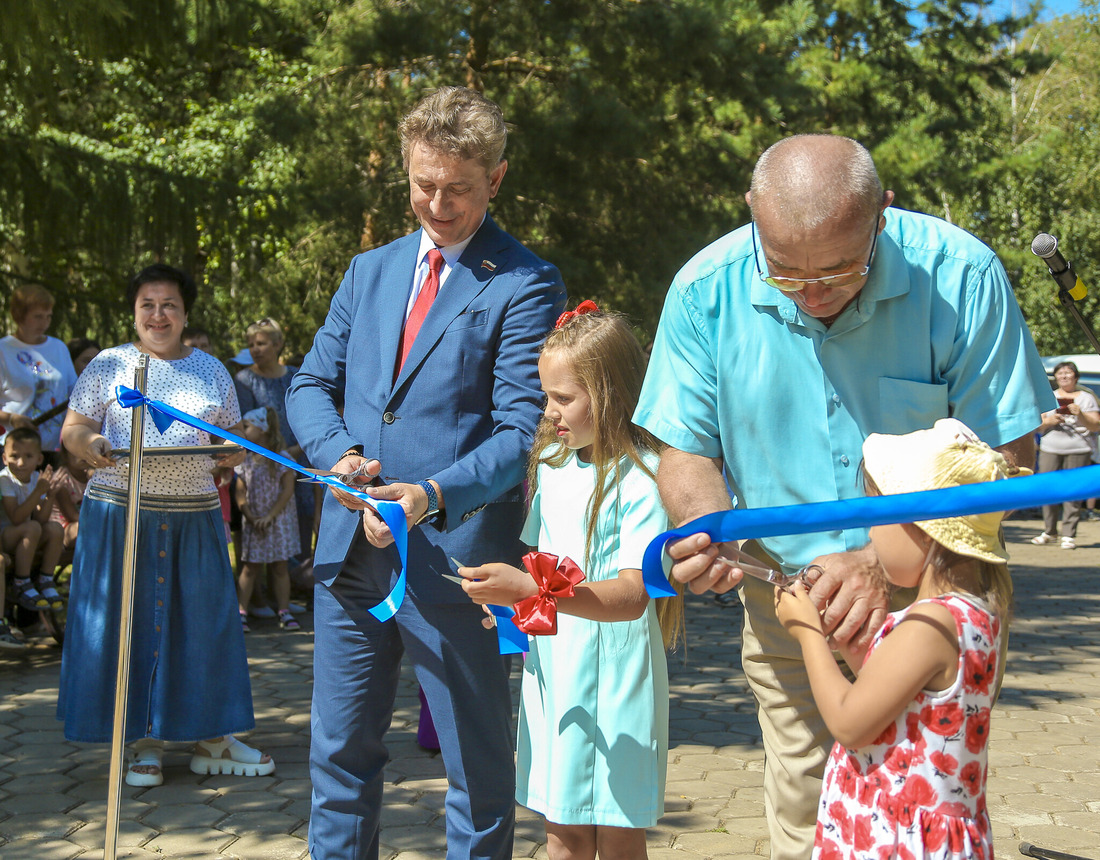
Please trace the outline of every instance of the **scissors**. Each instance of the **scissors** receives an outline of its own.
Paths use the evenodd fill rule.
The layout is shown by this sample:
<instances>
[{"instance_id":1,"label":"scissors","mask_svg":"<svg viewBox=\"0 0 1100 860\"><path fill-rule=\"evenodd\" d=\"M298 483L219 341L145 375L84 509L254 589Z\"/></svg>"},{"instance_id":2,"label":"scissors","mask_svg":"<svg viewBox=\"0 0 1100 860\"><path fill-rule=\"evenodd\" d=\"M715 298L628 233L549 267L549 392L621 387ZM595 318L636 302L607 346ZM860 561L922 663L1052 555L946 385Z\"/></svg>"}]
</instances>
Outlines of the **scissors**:
<instances>
[{"instance_id":1,"label":"scissors","mask_svg":"<svg viewBox=\"0 0 1100 860\"><path fill-rule=\"evenodd\" d=\"M349 473L337 472L331 470L313 469L312 468L306 469L312 475L320 477L331 477L335 478L346 485L360 487L365 485L355 480L357 477L367 476L366 468L367 462L365 461L355 470ZM298 479L299 482L305 482L314 483L314 478L306 476Z\"/></svg>"},{"instance_id":2,"label":"scissors","mask_svg":"<svg viewBox=\"0 0 1100 860\"><path fill-rule=\"evenodd\" d=\"M442 577L460 585L463 583L464 579L463 577L445 574L441 574ZM466 566L453 557L450 557L450 562L455 565L456 569Z\"/></svg>"},{"instance_id":3,"label":"scissors","mask_svg":"<svg viewBox=\"0 0 1100 860\"><path fill-rule=\"evenodd\" d=\"M720 555L717 560L730 569L740 569L745 574L788 590L797 582L801 582L809 590L825 570L819 565L815 564L806 565L794 573L789 575L763 565L752 557L738 552L738 560L730 560Z\"/></svg>"}]
</instances>

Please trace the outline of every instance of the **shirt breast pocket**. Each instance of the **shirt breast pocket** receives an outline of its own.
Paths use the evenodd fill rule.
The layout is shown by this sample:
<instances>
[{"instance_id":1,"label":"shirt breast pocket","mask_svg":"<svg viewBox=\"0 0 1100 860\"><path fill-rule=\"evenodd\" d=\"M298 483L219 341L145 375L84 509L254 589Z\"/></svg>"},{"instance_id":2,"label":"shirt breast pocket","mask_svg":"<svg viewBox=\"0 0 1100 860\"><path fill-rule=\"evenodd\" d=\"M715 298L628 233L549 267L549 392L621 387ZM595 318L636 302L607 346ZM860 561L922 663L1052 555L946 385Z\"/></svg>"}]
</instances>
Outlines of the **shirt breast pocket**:
<instances>
[{"instance_id":1,"label":"shirt breast pocket","mask_svg":"<svg viewBox=\"0 0 1100 860\"><path fill-rule=\"evenodd\" d=\"M947 383L930 383L894 378L879 378L879 390L880 432L889 434L898 435L929 428L940 418L949 417L949 398Z\"/></svg>"}]
</instances>

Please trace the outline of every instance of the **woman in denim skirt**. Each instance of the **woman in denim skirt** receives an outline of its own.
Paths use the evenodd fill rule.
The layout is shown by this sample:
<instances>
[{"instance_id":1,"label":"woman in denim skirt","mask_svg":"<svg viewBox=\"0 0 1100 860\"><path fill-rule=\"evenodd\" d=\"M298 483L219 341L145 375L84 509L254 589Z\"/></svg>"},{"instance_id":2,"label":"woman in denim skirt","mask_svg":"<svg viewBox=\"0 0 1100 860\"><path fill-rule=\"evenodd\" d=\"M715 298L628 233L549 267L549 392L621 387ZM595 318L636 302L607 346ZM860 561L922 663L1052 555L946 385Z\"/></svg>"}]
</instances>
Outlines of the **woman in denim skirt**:
<instances>
[{"instance_id":1,"label":"woman in denim skirt","mask_svg":"<svg viewBox=\"0 0 1100 860\"><path fill-rule=\"evenodd\" d=\"M164 741L193 742L192 772L260 776L274 771L270 757L233 737L254 727L247 659L212 467L237 465L243 452L213 459L203 455L147 457L142 464L126 740L130 744L126 783L138 786L160 785ZM137 341L102 351L87 367L73 390L62 436L66 449L96 470L87 486L75 556L62 666L58 712L68 740L107 743L112 735L127 506L128 460L111 456L111 450L129 449L133 414L116 402L116 387L134 385L134 371L142 355L148 356L146 395L217 426L238 432L241 414L230 375L216 358L182 344L181 335L197 290L189 275L160 263L142 270L130 283L126 298L133 309ZM144 447L206 445L209 435L177 421L162 434L148 418L144 428Z\"/></svg>"}]
</instances>

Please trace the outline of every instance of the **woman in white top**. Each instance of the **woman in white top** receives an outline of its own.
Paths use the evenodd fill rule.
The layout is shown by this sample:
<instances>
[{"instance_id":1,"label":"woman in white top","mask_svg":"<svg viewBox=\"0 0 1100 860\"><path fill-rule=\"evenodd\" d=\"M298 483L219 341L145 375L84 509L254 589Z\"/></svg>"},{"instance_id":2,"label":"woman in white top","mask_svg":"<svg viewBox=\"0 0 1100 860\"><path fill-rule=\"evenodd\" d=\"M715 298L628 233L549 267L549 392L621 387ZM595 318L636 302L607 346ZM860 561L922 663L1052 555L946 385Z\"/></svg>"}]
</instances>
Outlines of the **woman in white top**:
<instances>
[{"instance_id":1,"label":"woman in white top","mask_svg":"<svg viewBox=\"0 0 1100 860\"><path fill-rule=\"evenodd\" d=\"M1095 396L1089 391L1078 387L1079 374L1077 366L1072 361L1063 361L1054 367L1055 393L1059 405L1056 409L1043 414L1041 423L1038 467L1039 473L1083 467L1089 464L1096 450L1096 434L1100 427L1100 407ZM1062 503L1061 548L1076 549L1076 530L1080 515L1080 499ZM1054 505L1044 506L1044 531L1032 539L1032 544L1041 545L1057 542L1058 507Z\"/></svg>"},{"instance_id":2,"label":"woman in white top","mask_svg":"<svg viewBox=\"0 0 1100 860\"><path fill-rule=\"evenodd\" d=\"M191 771L252 776L271 773L275 766L270 757L238 741L233 734L253 728L254 720L246 654L216 488L211 472L215 463L208 455L147 456L142 464L126 740L134 744L125 782L138 786L160 785L163 741L195 742ZM132 414L116 401L116 386L133 386L135 366L147 354L147 395L223 429L240 432L241 418L231 377L216 357L182 344L181 335L197 291L191 277L160 263L142 270L132 281L126 297L133 308L137 341L99 352L84 371L74 389L63 433L65 446L74 457L96 469L87 486L74 562L57 712L70 741L107 742L112 737L124 538L126 533L128 461L112 456L112 450L131 448ZM147 416L144 426L144 447L209 445L210 435L178 421L161 433ZM241 463L243 452L218 459L223 468Z\"/></svg>"},{"instance_id":3,"label":"woman in white top","mask_svg":"<svg viewBox=\"0 0 1100 860\"><path fill-rule=\"evenodd\" d=\"M45 335L52 320L54 300L48 290L36 283L17 287L11 297L11 314L16 326L15 333L0 340L0 437L14 427L32 427L40 433L43 452L54 452L60 448L60 432L65 415L62 407L53 417L43 421L41 417L65 402L77 378L67 346L61 340Z\"/></svg>"}]
</instances>

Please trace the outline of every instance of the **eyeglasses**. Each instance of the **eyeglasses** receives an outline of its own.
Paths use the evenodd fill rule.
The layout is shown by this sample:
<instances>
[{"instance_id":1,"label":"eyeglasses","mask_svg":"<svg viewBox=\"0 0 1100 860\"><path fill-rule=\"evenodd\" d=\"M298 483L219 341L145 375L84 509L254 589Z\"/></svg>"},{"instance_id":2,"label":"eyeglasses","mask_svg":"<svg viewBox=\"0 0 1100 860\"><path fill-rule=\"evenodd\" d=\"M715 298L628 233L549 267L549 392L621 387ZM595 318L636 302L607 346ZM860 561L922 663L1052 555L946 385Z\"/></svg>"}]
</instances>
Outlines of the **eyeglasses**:
<instances>
[{"instance_id":1,"label":"eyeglasses","mask_svg":"<svg viewBox=\"0 0 1100 860\"><path fill-rule=\"evenodd\" d=\"M807 284L816 283L829 288L841 288L854 285L867 276L870 270L877 244L878 228L878 218L876 217L872 238L871 248L867 263L861 270L841 273L817 278L778 278L765 273L759 265L758 248L756 236L758 230L753 222L751 231L755 264L758 277L767 284L785 292L800 292Z\"/></svg>"}]
</instances>

